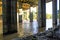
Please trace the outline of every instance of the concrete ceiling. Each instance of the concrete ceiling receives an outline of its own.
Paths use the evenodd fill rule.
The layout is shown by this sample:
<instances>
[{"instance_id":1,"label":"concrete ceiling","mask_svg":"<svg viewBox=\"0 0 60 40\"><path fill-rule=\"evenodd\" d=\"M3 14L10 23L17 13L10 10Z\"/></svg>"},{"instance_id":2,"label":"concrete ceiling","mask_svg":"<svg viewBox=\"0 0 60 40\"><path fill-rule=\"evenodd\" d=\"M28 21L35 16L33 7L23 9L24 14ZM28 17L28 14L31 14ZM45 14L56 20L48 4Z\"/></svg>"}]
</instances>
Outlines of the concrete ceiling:
<instances>
[{"instance_id":1,"label":"concrete ceiling","mask_svg":"<svg viewBox=\"0 0 60 40\"><path fill-rule=\"evenodd\" d=\"M24 1L27 2L25 1L34 2L38 2L38 0L17 0L20 1ZM46 0L46 2L49 2L53 0L51 0Z\"/></svg>"},{"instance_id":2,"label":"concrete ceiling","mask_svg":"<svg viewBox=\"0 0 60 40\"><path fill-rule=\"evenodd\" d=\"M28 2L32 4L38 4L38 0L18 0L18 1L23 2L26 1L24 2ZM46 4L47 3L51 1L53 0L46 0ZM2 3L1 1L3 0L0 0L0 7Z\"/></svg>"},{"instance_id":3,"label":"concrete ceiling","mask_svg":"<svg viewBox=\"0 0 60 40\"><path fill-rule=\"evenodd\" d=\"M46 4L47 3L51 1L53 0L46 0ZM38 0L37 0L33 2L37 3L35 4L38 4Z\"/></svg>"},{"instance_id":4,"label":"concrete ceiling","mask_svg":"<svg viewBox=\"0 0 60 40\"><path fill-rule=\"evenodd\" d=\"M38 4L38 0L17 0L20 2L24 3L25 2L31 4ZM46 4L47 3L51 1L53 0L46 0Z\"/></svg>"},{"instance_id":5,"label":"concrete ceiling","mask_svg":"<svg viewBox=\"0 0 60 40\"><path fill-rule=\"evenodd\" d=\"M30 1L35 1L35 2L38 2L38 0L30 0ZM46 0L46 2L49 2L53 0ZM24 1L24 0L18 0L18 1ZM2 0L0 0L1 2ZM28 2L29 0L27 0ZM25 0L26 1L26 0Z\"/></svg>"}]
</instances>

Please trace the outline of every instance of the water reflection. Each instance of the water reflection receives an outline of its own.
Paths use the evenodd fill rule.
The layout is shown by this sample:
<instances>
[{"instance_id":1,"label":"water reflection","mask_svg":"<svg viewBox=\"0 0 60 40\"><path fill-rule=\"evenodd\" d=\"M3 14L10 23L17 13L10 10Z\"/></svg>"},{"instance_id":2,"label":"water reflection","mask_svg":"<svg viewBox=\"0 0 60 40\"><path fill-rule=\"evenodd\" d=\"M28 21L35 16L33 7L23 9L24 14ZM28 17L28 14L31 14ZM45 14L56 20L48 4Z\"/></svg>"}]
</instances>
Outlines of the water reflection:
<instances>
[{"instance_id":1,"label":"water reflection","mask_svg":"<svg viewBox=\"0 0 60 40\"><path fill-rule=\"evenodd\" d=\"M33 21L33 26L32 27L33 31L32 29L33 32L31 33L35 34L38 33L38 25L37 21Z\"/></svg>"},{"instance_id":2,"label":"water reflection","mask_svg":"<svg viewBox=\"0 0 60 40\"><path fill-rule=\"evenodd\" d=\"M38 24L37 20L33 20L33 22L30 22L25 20L25 21L22 22L22 27L20 23L20 26L19 26L21 30L20 33L20 35L22 31L23 33L23 35L26 36L32 35L38 33ZM45 30L42 31L48 30L48 28L53 28L52 21L52 19L46 19L46 26ZM40 27L39 29L41 29Z\"/></svg>"},{"instance_id":3,"label":"water reflection","mask_svg":"<svg viewBox=\"0 0 60 40\"><path fill-rule=\"evenodd\" d=\"M38 26L37 21L30 22L28 21L23 21L22 26L24 31L24 35L30 35L38 33Z\"/></svg>"}]
</instances>

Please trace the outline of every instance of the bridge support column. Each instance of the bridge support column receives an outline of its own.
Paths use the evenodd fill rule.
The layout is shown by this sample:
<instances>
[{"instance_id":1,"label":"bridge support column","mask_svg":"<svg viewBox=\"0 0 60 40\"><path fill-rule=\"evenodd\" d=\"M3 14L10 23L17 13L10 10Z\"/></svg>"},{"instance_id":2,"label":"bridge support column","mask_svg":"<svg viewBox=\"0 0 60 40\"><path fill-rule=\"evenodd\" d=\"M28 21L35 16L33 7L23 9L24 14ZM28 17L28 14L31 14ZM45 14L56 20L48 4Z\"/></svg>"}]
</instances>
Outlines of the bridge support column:
<instances>
[{"instance_id":1,"label":"bridge support column","mask_svg":"<svg viewBox=\"0 0 60 40\"><path fill-rule=\"evenodd\" d=\"M60 0L59 1L59 26L60 24Z\"/></svg>"},{"instance_id":2,"label":"bridge support column","mask_svg":"<svg viewBox=\"0 0 60 40\"><path fill-rule=\"evenodd\" d=\"M52 0L52 4L53 10L53 27L56 27L57 25L57 0Z\"/></svg>"},{"instance_id":3,"label":"bridge support column","mask_svg":"<svg viewBox=\"0 0 60 40\"><path fill-rule=\"evenodd\" d=\"M2 0L3 4L2 6L3 14L3 34L9 34L17 32L17 12L16 9L17 11L17 7L16 4L17 6L17 1L15 0Z\"/></svg>"},{"instance_id":4,"label":"bridge support column","mask_svg":"<svg viewBox=\"0 0 60 40\"><path fill-rule=\"evenodd\" d=\"M45 28L46 26L46 0L39 0L38 3L38 25L39 29L42 28ZM44 29L44 30L45 30L46 29Z\"/></svg>"}]
</instances>

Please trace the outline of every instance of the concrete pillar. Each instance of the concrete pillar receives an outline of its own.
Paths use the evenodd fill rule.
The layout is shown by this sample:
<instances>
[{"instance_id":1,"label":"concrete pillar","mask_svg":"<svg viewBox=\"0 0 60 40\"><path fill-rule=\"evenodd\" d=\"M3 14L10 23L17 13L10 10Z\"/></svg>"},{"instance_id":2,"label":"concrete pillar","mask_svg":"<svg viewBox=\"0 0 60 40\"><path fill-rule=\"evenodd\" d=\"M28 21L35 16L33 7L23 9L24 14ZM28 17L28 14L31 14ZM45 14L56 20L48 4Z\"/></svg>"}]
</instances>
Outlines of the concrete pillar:
<instances>
[{"instance_id":1,"label":"concrete pillar","mask_svg":"<svg viewBox=\"0 0 60 40\"><path fill-rule=\"evenodd\" d=\"M22 15L19 15L19 23L22 23ZM19 1L19 9L22 9L22 2Z\"/></svg>"},{"instance_id":2,"label":"concrete pillar","mask_svg":"<svg viewBox=\"0 0 60 40\"><path fill-rule=\"evenodd\" d=\"M17 32L17 0L11 0L11 27L13 28L10 28L14 31L12 32Z\"/></svg>"},{"instance_id":3,"label":"concrete pillar","mask_svg":"<svg viewBox=\"0 0 60 40\"><path fill-rule=\"evenodd\" d=\"M38 26L40 30L40 26L42 29L44 27L45 29L46 25L46 0L39 0L38 3Z\"/></svg>"},{"instance_id":4,"label":"concrete pillar","mask_svg":"<svg viewBox=\"0 0 60 40\"><path fill-rule=\"evenodd\" d=\"M23 8L22 7L22 2L19 1L19 9Z\"/></svg>"},{"instance_id":5,"label":"concrete pillar","mask_svg":"<svg viewBox=\"0 0 60 40\"><path fill-rule=\"evenodd\" d=\"M33 12L31 12L31 8L32 9L30 6L29 12L29 16L30 22L33 22Z\"/></svg>"},{"instance_id":6,"label":"concrete pillar","mask_svg":"<svg viewBox=\"0 0 60 40\"><path fill-rule=\"evenodd\" d=\"M17 19L16 13L17 15L16 11L17 9L16 4L17 6L17 1L15 0L2 0L3 4L2 6L3 14L3 34L10 34L16 32L17 32L17 20L16 17ZM13 1L14 1L14 2L13 3Z\"/></svg>"},{"instance_id":7,"label":"concrete pillar","mask_svg":"<svg viewBox=\"0 0 60 40\"><path fill-rule=\"evenodd\" d=\"M52 8L53 12L53 27L56 27L57 25L57 0L52 0L52 4L53 10Z\"/></svg>"},{"instance_id":8,"label":"concrete pillar","mask_svg":"<svg viewBox=\"0 0 60 40\"><path fill-rule=\"evenodd\" d=\"M60 23L60 0L59 1L59 25Z\"/></svg>"},{"instance_id":9,"label":"concrete pillar","mask_svg":"<svg viewBox=\"0 0 60 40\"><path fill-rule=\"evenodd\" d=\"M12 26L10 25L11 19L10 15L11 11L8 10L12 9L10 7L9 5L9 8L8 8L7 4L8 6L8 2L9 4L10 5L10 4L11 0L10 2L6 1L8 0L2 0L3 4L2 4L3 16L3 32L4 34L8 32L9 28L8 27ZM8 12L9 12L9 13L8 14ZM8 23L8 21L9 21L9 22Z\"/></svg>"}]
</instances>

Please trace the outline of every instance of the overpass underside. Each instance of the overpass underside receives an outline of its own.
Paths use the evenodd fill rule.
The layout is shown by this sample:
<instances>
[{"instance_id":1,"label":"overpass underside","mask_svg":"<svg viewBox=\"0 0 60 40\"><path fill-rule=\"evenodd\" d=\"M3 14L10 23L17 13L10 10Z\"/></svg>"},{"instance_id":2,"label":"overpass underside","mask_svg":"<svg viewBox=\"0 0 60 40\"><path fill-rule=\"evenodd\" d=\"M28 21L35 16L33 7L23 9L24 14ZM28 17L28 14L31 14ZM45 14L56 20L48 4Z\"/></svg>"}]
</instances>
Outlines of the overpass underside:
<instances>
[{"instance_id":1,"label":"overpass underside","mask_svg":"<svg viewBox=\"0 0 60 40\"><path fill-rule=\"evenodd\" d=\"M39 15L37 16L37 24L36 25L38 25L38 35L40 32L45 32L45 28L46 28L46 3L48 3L49 2L52 1L52 10L53 10L52 13L53 16L52 16L52 21L53 21L53 28L51 30L59 26L57 25L57 0L19 0L17 1L17 0L2 0L2 15L3 17L2 17L3 18L3 36L5 36L10 34L13 34L13 33L20 33L21 32L22 35L24 35L22 33L23 32L23 29L20 27L20 29L18 28L18 23L17 23L17 9L21 9L22 8L23 10L27 10L23 8L22 5L23 3L26 3L29 4L29 5L27 9L29 9L30 7L35 7L35 6L38 6L38 14L37 15ZM59 14L60 14L60 0L59 0ZM22 25L22 21L19 23L20 26ZM32 22L30 23L30 26L32 27ZM59 17L59 24L60 24L60 17ZM31 32L33 29L30 31L31 33L30 34L32 34L32 32ZM29 14L31 18L31 15ZM25 27L28 27L28 26L25 26ZM21 29L22 31L19 31ZM27 30L27 33L29 30ZM47 31L47 32L50 32L50 31ZM27 34L25 31L25 34ZM28 36L31 36L28 34ZM30 18L31 21L32 19ZM27 25L29 25L28 23ZM46 33L47 35L48 33ZM40 39L38 38L38 40ZM28 12L31 13L31 12ZM42 35L43 33L41 34ZM17 3L18 3L18 4ZM59 25L60 26L60 25ZM17 35L17 34L16 34ZM34 37L34 36L33 37ZM7 38L6 38L7 39Z\"/></svg>"}]
</instances>

